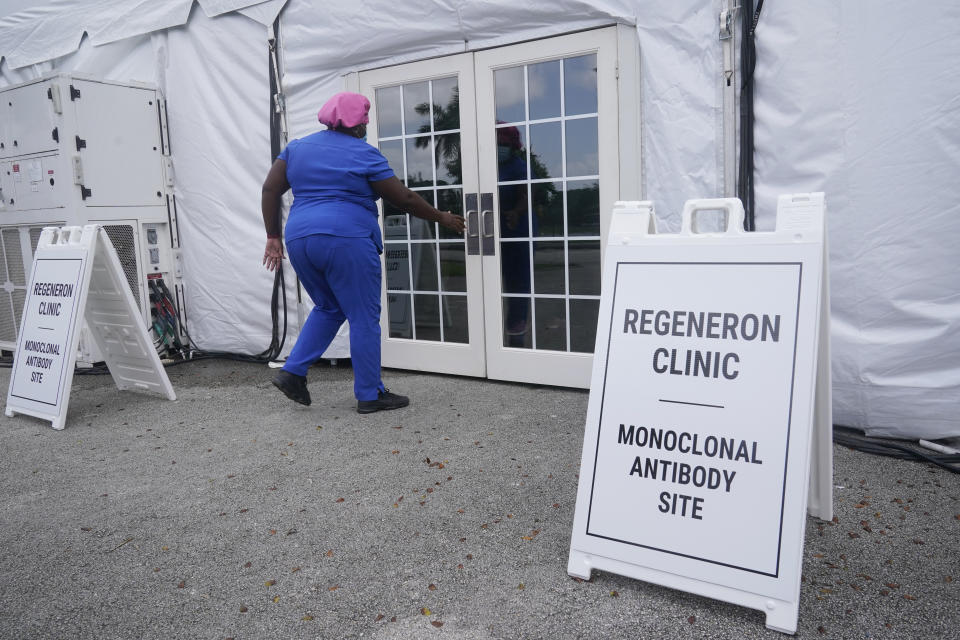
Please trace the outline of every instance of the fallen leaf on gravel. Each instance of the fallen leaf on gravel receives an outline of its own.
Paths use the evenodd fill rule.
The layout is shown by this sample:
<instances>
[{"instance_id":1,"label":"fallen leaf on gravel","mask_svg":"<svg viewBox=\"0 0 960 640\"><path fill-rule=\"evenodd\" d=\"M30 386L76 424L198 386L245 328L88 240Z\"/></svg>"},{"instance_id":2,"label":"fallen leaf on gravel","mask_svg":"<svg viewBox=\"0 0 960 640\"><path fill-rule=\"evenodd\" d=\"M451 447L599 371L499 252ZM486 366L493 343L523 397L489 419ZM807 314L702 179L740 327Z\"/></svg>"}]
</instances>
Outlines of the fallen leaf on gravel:
<instances>
[{"instance_id":1,"label":"fallen leaf on gravel","mask_svg":"<svg viewBox=\"0 0 960 640\"><path fill-rule=\"evenodd\" d=\"M248 561L248 562L244 564L245 569L246 568L250 568L252 565L252 563Z\"/></svg>"},{"instance_id":2,"label":"fallen leaf on gravel","mask_svg":"<svg viewBox=\"0 0 960 640\"><path fill-rule=\"evenodd\" d=\"M431 611L427 608L423 607L425 608L421 608L420 613L425 616L427 616L431 615Z\"/></svg>"},{"instance_id":3,"label":"fallen leaf on gravel","mask_svg":"<svg viewBox=\"0 0 960 640\"><path fill-rule=\"evenodd\" d=\"M610 596L613 597L619 597L619 593L615 590L611 590L613 591L610 591Z\"/></svg>"},{"instance_id":4,"label":"fallen leaf on gravel","mask_svg":"<svg viewBox=\"0 0 960 640\"><path fill-rule=\"evenodd\" d=\"M472 560L473 558L472 554L467 554L465 559Z\"/></svg>"},{"instance_id":5,"label":"fallen leaf on gravel","mask_svg":"<svg viewBox=\"0 0 960 640\"><path fill-rule=\"evenodd\" d=\"M694 616L690 616L688 619L688 623L690 624L694 624L696 621L696 617Z\"/></svg>"},{"instance_id":6,"label":"fallen leaf on gravel","mask_svg":"<svg viewBox=\"0 0 960 640\"><path fill-rule=\"evenodd\" d=\"M437 589L436 585L431 583L432 584L428 585L428 590L433 591L434 591Z\"/></svg>"},{"instance_id":7,"label":"fallen leaf on gravel","mask_svg":"<svg viewBox=\"0 0 960 640\"><path fill-rule=\"evenodd\" d=\"M885 586L892 589L896 589L900 587L901 586L897 583L893 582L887 582L889 583L885 583Z\"/></svg>"},{"instance_id":8,"label":"fallen leaf on gravel","mask_svg":"<svg viewBox=\"0 0 960 640\"><path fill-rule=\"evenodd\" d=\"M462 569L464 568L462 563L457 565L457 569L463 570Z\"/></svg>"},{"instance_id":9,"label":"fallen leaf on gravel","mask_svg":"<svg viewBox=\"0 0 960 640\"><path fill-rule=\"evenodd\" d=\"M177 588L181 589L185 588L185 581L180 581L177 586Z\"/></svg>"},{"instance_id":10,"label":"fallen leaf on gravel","mask_svg":"<svg viewBox=\"0 0 960 640\"><path fill-rule=\"evenodd\" d=\"M341 503L345 501L345 498L341 497L334 502L339 503Z\"/></svg>"},{"instance_id":11,"label":"fallen leaf on gravel","mask_svg":"<svg viewBox=\"0 0 960 640\"><path fill-rule=\"evenodd\" d=\"M300 571L301 568L298 566L296 567L294 567L291 571L291 573L294 573Z\"/></svg>"},{"instance_id":12,"label":"fallen leaf on gravel","mask_svg":"<svg viewBox=\"0 0 960 640\"><path fill-rule=\"evenodd\" d=\"M239 513L245 513L249 510L247 508L244 508L240 509Z\"/></svg>"},{"instance_id":13,"label":"fallen leaf on gravel","mask_svg":"<svg viewBox=\"0 0 960 640\"><path fill-rule=\"evenodd\" d=\"M329 586L328 591L335 591L339 589L340 588L339 585L334 585L330 587Z\"/></svg>"},{"instance_id":14,"label":"fallen leaf on gravel","mask_svg":"<svg viewBox=\"0 0 960 640\"><path fill-rule=\"evenodd\" d=\"M953 582L953 577L948 575L944 577L944 582L949 583Z\"/></svg>"},{"instance_id":15,"label":"fallen leaf on gravel","mask_svg":"<svg viewBox=\"0 0 960 640\"><path fill-rule=\"evenodd\" d=\"M170 549L166 546L162 546L160 550L165 552L169 550Z\"/></svg>"},{"instance_id":16,"label":"fallen leaf on gravel","mask_svg":"<svg viewBox=\"0 0 960 640\"><path fill-rule=\"evenodd\" d=\"M517 587L518 590L523 590L525 589L525 585L524 583L520 583Z\"/></svg>"},{"instance_id":17,"label":"fallen leaf on gravel","mask_svg":"<svg viewBox=\"0 0 960 640\"><path fill-rule=\"evenodd\" d=\"M308 614L308 615L303 616L301 619L303 621L311 621L314 619L313 616Z\"/></svg>"},{"instance_id":18,"label":"fallen leaf on gravel","mask_svg":"<svg viewBox=\"0 0 960 640\"><path fill-rule=\"evenodd\" d=\"M879 594L883 596L889 595L890 592L889 591L885 589L881 589L880 591L879 589Z\"/></svg>"},{"instance_id":19,"label":"fallen leaf on gravel","mask_svg":"<svg viewBox=\"0 0 960 640\"><path fill-rule=\"evenodd\" d=\"M395 455L398 454L399 454L399 450L392 450L391 453Z\"/></svg>"},{"instance_id":20,"label":"fallen leaf on gravel","mask_svg":"<svg viewBox=\"0 0 960 640\"><path fill-rule=\"evenodd\" d=\"M821 634L825 634L827 630L826 629L825 627L821 625L821 626L818 627L817 631Z\"/></svg>"},{"instance_id":21,"label":"fallen leaf on gravel","mask_svg":"<svg viewBox=\"0 0 960 640\"><path fill-rule=\"evenodd\" d=\"M332 550L328 550L325 555L327 557L332 557L333 555L333 550L331 549Z\"/></svg>"},{"instance_id":22,"label":"fallen leaf on gravel","mask_svg":"<svg viewBox=\"0 0 960 640\"><path fill-rule=\"evenodd\" d=\"M268 580L263 584L268 587L273 586L277 583L276 582L275 580Z\"/></svg>"},{"instance_id":23,"label":"fallen leaf on gravel","mask_svg":"<svg viewBox=\"0 0 960 640\"><path fill-rule=\"evenodd\" d=\"M908 600L915 601L917 598L914 596L908 594L904 594L903 597Z\"/></svg>"},{"instance_id":24,"label":"fallen leaf on gravel","mask_svg":"<svg viewBox=\"0 0 960 640\"><path fill-rule=\"evenodd\" d=\"M432 625L437 628L438 628L442 627L444 623L442 621L438 621L434 620L436 621L431 621L431 625Z\"/></svg>"},{"instance_id":25,"label":"fallen leaf on gravel","mask_svg":"<svg viewBox=\"0 0 960 640\"><path fill-rule=\"evenodd\" d=\"M277 532L278 531L274 529L270 529L269 532L270 535L275 535Z\"/></svg>"},{"instance_id":26,"label":"fallen leaf on gravel","mask_svg":"<svg viewBox=\"0 0 960 640\"><path fill-rule=\"evenodd\" d=\"M397 620L396 616L392 616L394 617L391 617L390 622L396 622Z\"/></svg>"},{"instance_id":27,"label":"fallen leaf on gravel","mask_svg":"<svg viewBox=\"0 0 960 640\"><path fill-rule=\"evenodd\" d=\"M275 603L279 602L280 598L279 596L276 596L271 600Z\"/></svg>"},{"instance_id":28,"label":"fallen leaf on gravel","mask_svg":"<svg viewBox=\"0 0 960 640\"><path fill-rule=\"evenodd\" d=\"M385 616L382 614L378 614L375 619L375 621L379 621L383 619Z\"/></svg>"},{"instance_id":29,"label":"fallen leaf on gravel","mask_svg":"<svg viewBox=\"0 0 960 640\"><path fill-rule=\"evenodd\" d=\"M92 529L89 527L81 527L81 530L87 532L91 531Z\"/></svg>"},{"instance_id":30,"label":"fallen leaf on gravel","mask_svg":"<svg viewBox=\"0 0 960 640\"><path fill-rule=\"evenodd\" d=\"M848 535L851 538L858 538L861 536L857 533L853 532L849 532Z\"/></svg>"},{"instance_id":31,"label":"fallen leaf on gravel","mask_svg":"<svg viewBox=\"0 0 960 640\"><path fill-rule=\"evenodd\" d=\"M244 605L240 605L239 610L242 613L246 613L248 610L248 608Z\"/></svg>"}]
</instances>

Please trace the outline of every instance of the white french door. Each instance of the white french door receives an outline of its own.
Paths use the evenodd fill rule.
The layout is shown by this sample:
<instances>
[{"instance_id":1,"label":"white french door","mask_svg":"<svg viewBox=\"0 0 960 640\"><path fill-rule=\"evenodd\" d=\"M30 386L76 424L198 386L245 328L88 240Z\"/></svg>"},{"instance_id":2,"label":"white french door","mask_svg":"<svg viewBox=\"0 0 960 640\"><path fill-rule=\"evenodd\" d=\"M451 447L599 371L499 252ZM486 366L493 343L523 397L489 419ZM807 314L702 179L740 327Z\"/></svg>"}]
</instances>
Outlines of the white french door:
<instances>
[{"instance_id":1,"label":"white french door","mask_svg":"<svg viewBox=\"0 0 960 640\"><path fill-rule=\"evenodd\" d=\"M599 302L603 244L613 204L620 194L617 58L617 27L613 27L359 73L359 90L372 100L369 141L380 148L402 181L438 207L467 217L467 232L463 238L383 204L384 260L383 366L566 386L589 387Z\"/></svg>"}]
</instances>

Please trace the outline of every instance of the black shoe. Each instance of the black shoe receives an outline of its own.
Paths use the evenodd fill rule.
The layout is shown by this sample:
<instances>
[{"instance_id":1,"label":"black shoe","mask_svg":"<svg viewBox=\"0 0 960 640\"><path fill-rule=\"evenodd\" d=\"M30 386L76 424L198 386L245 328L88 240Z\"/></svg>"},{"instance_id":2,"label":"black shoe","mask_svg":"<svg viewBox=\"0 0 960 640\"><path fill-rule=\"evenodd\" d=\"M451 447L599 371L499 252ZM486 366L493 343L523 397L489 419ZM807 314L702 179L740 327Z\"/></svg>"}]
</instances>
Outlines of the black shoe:
<instances>
[{"instance_id":1,"label":"black shoe","mask_svg":"<svg viewBox=\"0 0 960 640\"><path fill-rule=\"evenodd\" d=\"M306 385L306 377L293 374L284 370L280 370L272 380L272 384L282 391L288 398L298 403L309 406L311 403L311 398Z\"/></svg>"},{"instance_id":2,"label":"black shoe","mask_svg":"<svg viewBox=\"0 0 960 640\"><path fill-rule=\"evenodd\" d=\"M398 409L409 405L409 397L394 394L386 390L378 391L378 397L376 400L364 401L358 401L357 406L357 412L361 414L366 414L384 410L389 410Z\"/></svg>"}]
</instances>

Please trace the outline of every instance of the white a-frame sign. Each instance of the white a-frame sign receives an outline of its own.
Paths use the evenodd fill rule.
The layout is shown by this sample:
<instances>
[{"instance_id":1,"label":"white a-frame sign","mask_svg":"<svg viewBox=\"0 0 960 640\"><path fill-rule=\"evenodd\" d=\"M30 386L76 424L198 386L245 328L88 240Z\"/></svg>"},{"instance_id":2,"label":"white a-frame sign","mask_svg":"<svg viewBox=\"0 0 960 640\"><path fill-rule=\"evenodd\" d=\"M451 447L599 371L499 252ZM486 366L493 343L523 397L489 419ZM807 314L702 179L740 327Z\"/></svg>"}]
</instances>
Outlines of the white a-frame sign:
<instances>
[{"instance_id":1,"label":"white a-frame sign","mask_svg":"<svg viewBox=\"0 0 960 640\"><path fill-rule=\"evenodd\" d=\"M767 626L788 633L796 632L806 510L823 519L832 519L832 452L826 256L823 193L780 196L775 232L743 232L743 207L738 199L698 200L685 204L680 234L656 234L653 208L648 202L616 203L605 257L601 304L568 573L587 579L595 568L765 611ZM708 209L726 212L726 231L698 233L697 217Z\"/></svg>"},{"instance_id":2,"label":"white a-frame sign","mask_svg":"<svg viewBox=\"0 0 960 640\"><path fill-rule=\"evenodd\" d=\"M64 429L78 347L79 333L84 319L118 388L156 392L174 401L175 394L146 329L114 248L104 230L98 224L81 227L44 227L35 253L30 282L27 292L8 393L5 414L9 417L19 413L50 420L54 429Z\"/></svg>"}]
</instances>

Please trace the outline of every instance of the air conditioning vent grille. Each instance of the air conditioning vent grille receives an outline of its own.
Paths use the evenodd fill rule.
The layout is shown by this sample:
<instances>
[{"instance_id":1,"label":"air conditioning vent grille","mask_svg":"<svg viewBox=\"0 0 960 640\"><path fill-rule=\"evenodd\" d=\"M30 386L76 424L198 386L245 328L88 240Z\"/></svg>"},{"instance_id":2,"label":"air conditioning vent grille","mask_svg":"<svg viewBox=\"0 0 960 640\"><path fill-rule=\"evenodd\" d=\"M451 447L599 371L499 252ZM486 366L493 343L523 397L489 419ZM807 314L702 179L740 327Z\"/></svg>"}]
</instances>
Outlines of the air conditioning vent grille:
<instances>
[{"instance_id":1,"label":"air conditioning vent grille","mask_svg":"<svg viewBox=\"0 0 960 640\"><path fill-rule=\"evenodd\" d=\"M104 225L103 227L112 243L117 254L132 293L138 305L141 307L139 277L134 239L134 228L129 225Z\"/></svg>"},{"instance_id":2,"label":"air conditioning vent grille","mask_svg":"<svg viewBox=\"0 0 960 640\"><path fill-rule=\"evenodd\" d=\"M4 283L9 282L17 288L9 292L5 289L0 294L0 342L15 343L21 319L25 295L25 277L19 229L14 227L0 230L1 240Z\"/></svg>"}]
</instances>

